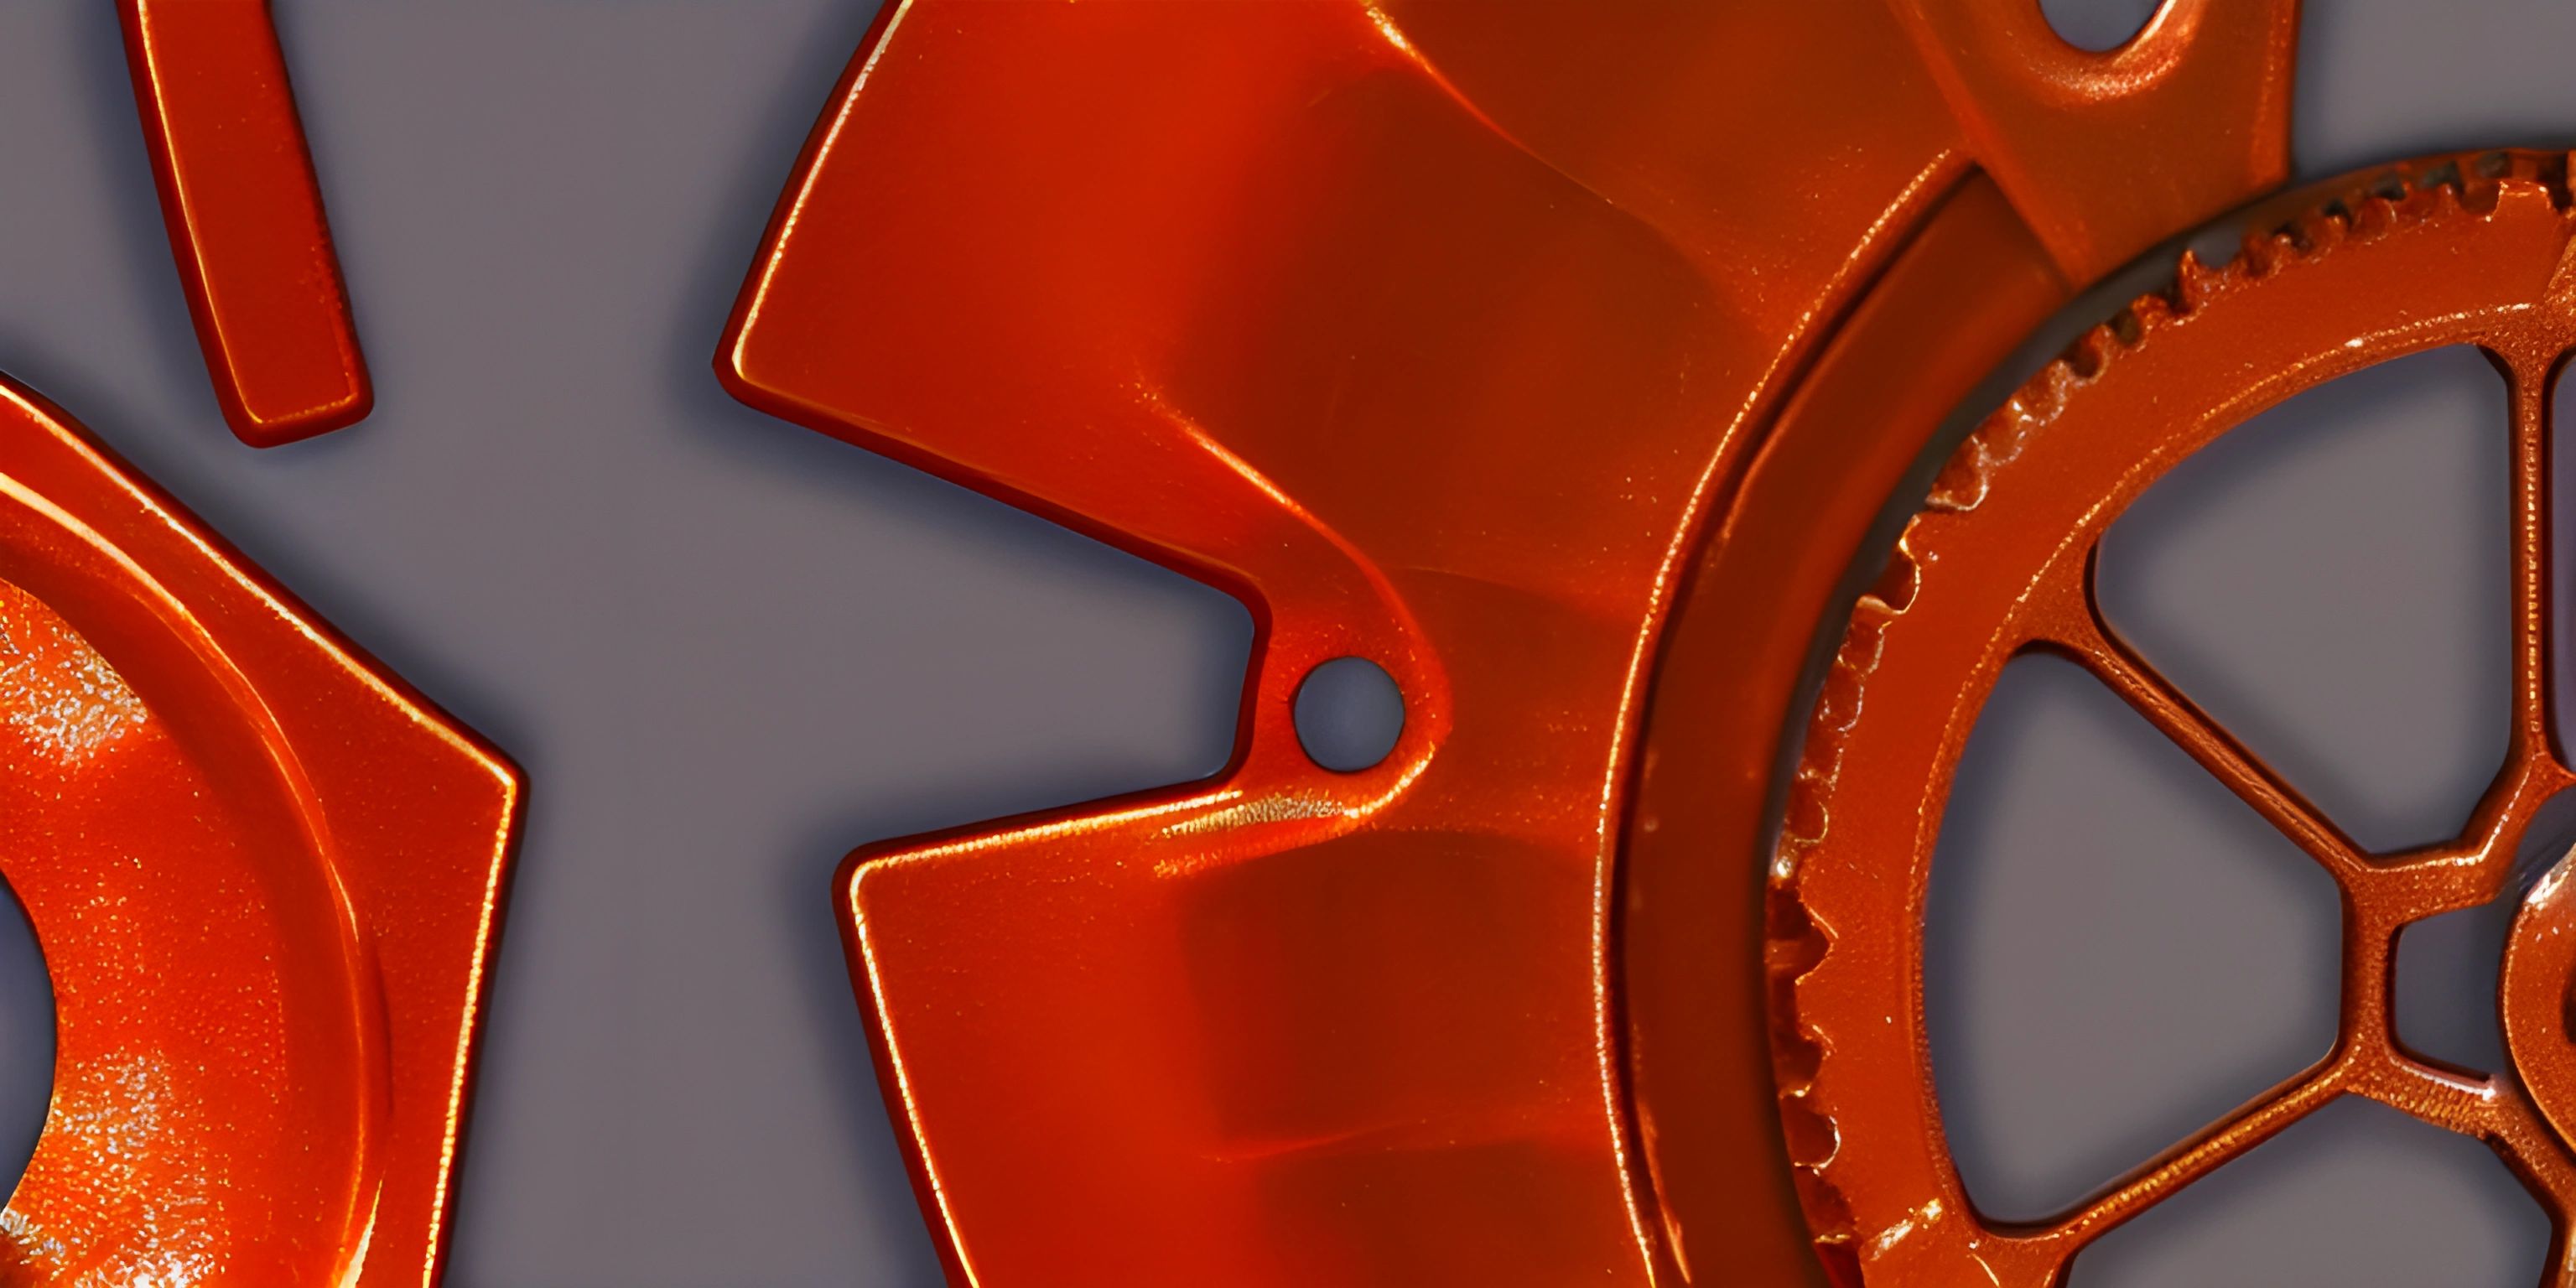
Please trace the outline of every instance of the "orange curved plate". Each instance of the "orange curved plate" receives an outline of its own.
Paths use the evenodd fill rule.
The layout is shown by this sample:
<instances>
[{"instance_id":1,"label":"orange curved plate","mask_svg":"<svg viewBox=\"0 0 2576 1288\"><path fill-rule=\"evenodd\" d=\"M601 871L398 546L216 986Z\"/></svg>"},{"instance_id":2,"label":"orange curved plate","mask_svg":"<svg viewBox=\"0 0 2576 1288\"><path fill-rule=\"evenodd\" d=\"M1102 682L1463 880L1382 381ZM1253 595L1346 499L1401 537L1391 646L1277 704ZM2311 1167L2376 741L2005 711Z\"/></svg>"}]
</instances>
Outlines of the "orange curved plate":
<instances>
[{"instance_id":1,"label":"orange curved plate","mask_svg":"<svg viewBox=\"0 0 2576 1288\"><path fill-rule=\"evenodd\" d=\"M921 1192L960 1284L1056 1285L1684 1282L1681 1224L1659 1190L1661 1137L1633 1114L1614 937L1620 852L1659 629L1692 560L1810 358L1900 249L1970 191L1981 208L1960 235L2047 295L2280 177L2290 6L2186 1L2131 50L2027 66L2008 57L2015 30L1967 0L1675 6L1383 3L1059 6L912 1L890 7L806 148L717 356L718 375L752 406L922 464L1237 592L1260 623L1235 762L1209 783L865 850L846 869L844 931ZM1405 693L1407 728L1384 763L1335 775L1301 754L1291 705L1309 670L1343 654L1379 662ZM1739 1245L1705 1236L1700 1273L1790 1277L1810 1272L1775 1154L1734 1152L1707 1164L1763 1203ZM2084 121L2122 132L2121 183L2063 180L2044 156ZM1758 1054L1731 1083L1678 1090L1769 1111ZM1712 931L1711 961L1754 960L1751 924ZM1739 1009L1719 1041L1759 1053L1760 1022Z\"/></svg>"}]
</instances>

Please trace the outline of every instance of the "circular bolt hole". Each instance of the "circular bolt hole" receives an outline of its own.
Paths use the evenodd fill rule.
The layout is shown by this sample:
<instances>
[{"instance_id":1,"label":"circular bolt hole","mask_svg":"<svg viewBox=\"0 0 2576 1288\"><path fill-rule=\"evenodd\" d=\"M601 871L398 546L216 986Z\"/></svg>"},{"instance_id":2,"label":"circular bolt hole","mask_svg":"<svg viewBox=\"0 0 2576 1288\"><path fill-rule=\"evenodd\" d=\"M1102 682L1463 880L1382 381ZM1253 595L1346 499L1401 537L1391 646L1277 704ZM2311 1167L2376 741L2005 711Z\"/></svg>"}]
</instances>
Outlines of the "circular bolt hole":
<instances>
[{"instance_id":1,"label":"circular bolt hole","mask_svg":"<svg viewBox=\"0 0 2576 1288\"><path fill-rule=\"evenodd\" d=\"M31 924L5 880L0 880L0 1199L13 1190L31 1157L48 1114L53 1082L56 1020L50 979Z\"/></svg>"},{"instance_id":2,"label":"circular bolt hole","mask_svg":"<svg viewBox=\"0 0 2576 1288\"><path fill-rule=\"evenodd\" d=\"M1360 657L1340 657L1317 665L1300 684L1294 699L1294 724L1301 746L1311 760L1325 769L1347 773L1368 769L1384 760L1392 751L1404 727L1404 698L1394 679L1380 665Z\"/></svg>"},{"instance_id":3,"label":"circular bolt hole","mask_svg":"<svg viewBox=\"0 0 2576 1288\"><path fill-rule=\"evenodd\" d=\"M2042 12L2053 31L2071 46L2090 52L2107 52L2130 42L2148 25L2162 5L2162 0L2039 0Z\"/></svg>"}]
</instances>

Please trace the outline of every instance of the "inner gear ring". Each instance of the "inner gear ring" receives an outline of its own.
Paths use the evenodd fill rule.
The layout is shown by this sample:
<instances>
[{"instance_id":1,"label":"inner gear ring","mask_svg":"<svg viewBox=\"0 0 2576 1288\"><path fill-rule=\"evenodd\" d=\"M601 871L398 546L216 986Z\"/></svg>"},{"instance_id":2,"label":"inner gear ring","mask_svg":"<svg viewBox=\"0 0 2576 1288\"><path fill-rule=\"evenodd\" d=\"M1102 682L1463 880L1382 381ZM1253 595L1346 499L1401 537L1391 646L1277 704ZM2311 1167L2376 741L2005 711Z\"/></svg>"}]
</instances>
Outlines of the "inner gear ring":
<instances>
[{"instance_id":1,"label":"inner gear ring","mask_svg":"<svg viewBox=\"0 0 2576 1288\"><path fill-rule=\"evenodd\" d=\"M2223 270L2184 257L2170 294L2148 296L2088 335L1970 435L1941 473L1874 590L1862 598L1816 702L1770 875L1769 951L1782 1122L1809 1222L1828 1264L1872 1284L2045 1288L2095 1239L2343 1095L2363 1096L2492 1145L2560 1227L2551 1283L2572 1282L2567 1226L2576 1206L2576 1162L2565 1142L2576 1123L2576 1048L2569 1041L2564 999L2576 967L2576 896L2561 872L2543 881L2516 919L2501 990L2512 1069L2487 1078L2439 1067L2404 1050L2395 1037L2389 988L2394 940L2405 924L2495 898L2539 804L2576 782L2551 729L2546 491L2549 387L2576 340L2576 273L2564 158L2500 153L2421 169L2412 181L2352 193L2258 241ZM2327 869L2345 901L2339 1038L2325 1059L2056 1220L2023 1227L1989 1222L1972 1208L1943 1137L1924 1026L1924 903L1944 804L1972 725L2007 661L2031 650L2072 658ZM2129 504L2182 459L2238 424L2303 390L2380 361L2456 343L2483 348L2512 387L2513 712L2507 761L2455 841L2398 855L2370 856L2127 646L2102 618L2091 585L2098 540Z\"/></svg>"}]
</instances>

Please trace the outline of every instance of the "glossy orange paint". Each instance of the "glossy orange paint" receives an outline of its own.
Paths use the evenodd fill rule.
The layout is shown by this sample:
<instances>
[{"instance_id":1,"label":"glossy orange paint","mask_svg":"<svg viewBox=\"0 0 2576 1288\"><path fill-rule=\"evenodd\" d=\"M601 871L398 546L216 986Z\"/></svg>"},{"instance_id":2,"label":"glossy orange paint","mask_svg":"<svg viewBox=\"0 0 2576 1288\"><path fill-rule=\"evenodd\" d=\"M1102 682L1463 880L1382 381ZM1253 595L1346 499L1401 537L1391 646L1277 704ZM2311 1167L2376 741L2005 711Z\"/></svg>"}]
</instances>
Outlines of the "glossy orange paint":
<instances>
[{"instance_id":1,"label":"glossy orange paint","mask_svg":"<svg viewBox=\"0 0 2576 1288\"><path fill-rule=\"evenodd\" d=\"M995 1286L1788 1283L1814 1274L1773 1134L1759 983L1757 786L1629 857L1649 703L1663 732L1658 639L1678 592L1743 512L1775 536L1797 503L1741 511L1758 460L1814 501L1840 556L1726 565L1796 613L1821 605L1869 514L1961 388L2084 278L2281 179L2293 6L2179 0L2130 48L2078 57L1963 0L1567 8L1549 3L1076 6L912 1L889 6L807 146L717 355L718 375L749 404L938 471L1240 594L1259 623L1234 762L1211 781L860 851L841 888L853 977L874 1019L882 1079L955 1282ZM1377 660L1406 692L1408 727L1385 763L1352 775L1321 771L1297 747L1290 704L1312 667L1344 654ZM1737 731L1767 775L1813 615L1788 648L1766 633ZM1623 950L1640 859L1679 894L1654 951ZM1921 366L1884 387L1828 341L1871 318L1842 351ZM1957 304L1954 252L1998 274L1991 298ZM2099 164L2052 155L2087 120L2111 132ZM1798 393L1826 370L1853 387Z\"/></svg>"},{"instance_id":2,"label":"glossy orange paint","mask_svg":"<svg viewBox=\"0 0 2576 1288\"><path fill-rule=\"evenodd\" d=\"M489 951L522 788L507 762L343 644L163 496L141 484L34 394L0 381L0 870L30 916L53 985L58 1028L53 1100L32 1160L0 1217L0 1284L417 1285L436 1279Z\"/></svg>"},{"instance_id":3,"label":"glossy orange paint","mask_svg":"<svg viewBox=\"0 0 2576 1288\"><path fill-rule=\"evenodd\" d=\"M372 389L267 0L119 0L123 31L142 124L180 277L222 414L237 436L253 446L271 446L349 426L372 410Z\"/></svg>"},{"instance_id":4,"label":"glossy orange paint","mask_svg":"<svg viewBox=\"0 0 2576 1288\"><path fill-rule=\"evenodd\" d=\"M2185 255L2170 292L2145 297L2079 343L1970 436L1943 470L1876 589L1862 600L1814 710L1771 876L1779 1073L1787 1137L1818 1239L1855 1282L1911 1288L2046 1288L2090 1242L2340 1096L2364 1096L2491 1145L2560 1226L2550 1284L2576 1277L2566 1226L2576 1211L2576 1159L2563 1128L2576 1118L2576 1040L2569 1034L2568 859L2526 898L2508 944L2500 1000L2513 1067L2480 1073L2447 1068L2407 1050L2395 1035L2390 989L2395 938L2412 921L2493 900L2506 889L2517 848L2541 803L2576 783L2551 714L2547 453L2550 388L2576 342L2576 236L2564 157L2494 153L2371 176L2214 270ZM2345 942L2339 1039L2326 1059L2060 1217L2031 1227L1992 1224L1970 1206L1944 1142L1923 1030L1922 909L1947 790L1978 710L2009 660L2037 649L2072 658L2322 865L2342 888ZM2091 584L2098 540L2128 505L2183 458L2243 421L2308 387L2403 354L2460 343L2486 350L2511 388L2513 722L2505 763L2457 839L2401 854L2369 855L2126 644L2099 611Z\"/></svg>"},{"instance_id":5,"label":"glossy orange paint","mask_svg":"<svg viewBox=\"0 0 2576 1288\"><path fill-rule=\"evenodd\" d=\"M2064 303L2069 287L1990 182L1966 185L1896 259L1820 355L1755 457L1666 634L1623 856L1620 915L1631 1100L1676 1262L1706 1269L1803 1262L1809 1241L1783 1168L1755 1174L1742 1160L1781 1152L1767 1043L1745 1039L1764 1030L1761 889L1755 861L1710 862L1711 854L1758 854L1770 819L1779 738L1815 634L1868 528L1936 429L2013 342ZM1708 1094L1711 1087L1758 1089L1752 1096Z\"/></svg>"}]
</instances>

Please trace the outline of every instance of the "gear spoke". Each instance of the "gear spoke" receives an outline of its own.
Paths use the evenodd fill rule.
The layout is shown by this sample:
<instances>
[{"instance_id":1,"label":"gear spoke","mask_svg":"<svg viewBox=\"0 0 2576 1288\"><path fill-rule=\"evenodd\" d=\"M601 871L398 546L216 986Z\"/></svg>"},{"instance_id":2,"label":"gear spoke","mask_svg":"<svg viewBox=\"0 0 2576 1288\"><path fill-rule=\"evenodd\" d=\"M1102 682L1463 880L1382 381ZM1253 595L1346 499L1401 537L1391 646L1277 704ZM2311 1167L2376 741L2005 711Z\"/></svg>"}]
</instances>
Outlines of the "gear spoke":
<instances>
[{"instance_id":1,"label":"gear spoke","mask_svg":"<svg viewBox=\"0 0 2576 1288\"><path fill-rule=\"evenodd\" d=\"M2506 1078L2458 1073L2431 1066L2404 1056L2392 1053L2358 1064L2350 1081L2351 1090L2433 1126L2489 1142L2513 1142L2513 1149L2527 1153L2531 1141L2547 1139L2530 1135L2531 1130L2545 1131L2519 1092ZM2508 1150L2508 1160L2522 1166L2526 1160Z\"/></svg>"},{"instance_id":2,"label":"gear spoke","mask_svg":"<svg viewBox=\"0 0 2576 1288\"><path fill-rule=\"evenodd\" d=\"M2514 747L2516 758L2550 758L2550 705L2549 480L2549 359L2517 354L2499 359L2509 379L2511 400L2512 516L2513 709Z\"/></svg>"},{"instance_id":3,"label":"gear spoke","mask_svg":"<svg viewBox=\"0 0 2576 1288\"><path fill-rule=\"evenodd\" d=\"M2060 1269L2088 1244L2301 1121L2345 1093L2343 1061L2327 1063L2269 1093L2132 1176L2129 1180L2091 1201L2073 1215L2031 1238L2045 1249L2052 1264Z\"/></svg>"},{"instance_id":4,"label":"gear spoke","mask_svg":"<svg viewBox=\"0 0 2576 1288\"><path fill-rule=\"evenodd\" d=\"M2100 615L2088 558L2076 610L2058 613L2055 645L2082 666L2255 811L2329 870L2347 889L2369 878L2372 868L2366 856L2346 835L2222 726L2114 634Z\"/></svg>"},{"instance_id":5,"label":"gear spoke","mask_svg":"<svg viewBox=\"0 0 2576 1288\"><path fill-rule=\"evenodd\" d=\"M2560 1225L2567 1223L2565 1196L2576 1195L2576 1164L2517 1080L2501 1074L2481 1078L2455 1074L2394 1055L2354 1080L2354 1091L2434 1126L2483 1141L2499 1156ZM2564 1282L2572 1269L2564 1255L2550 1282Z\"/></svg>"}]
</instances>

